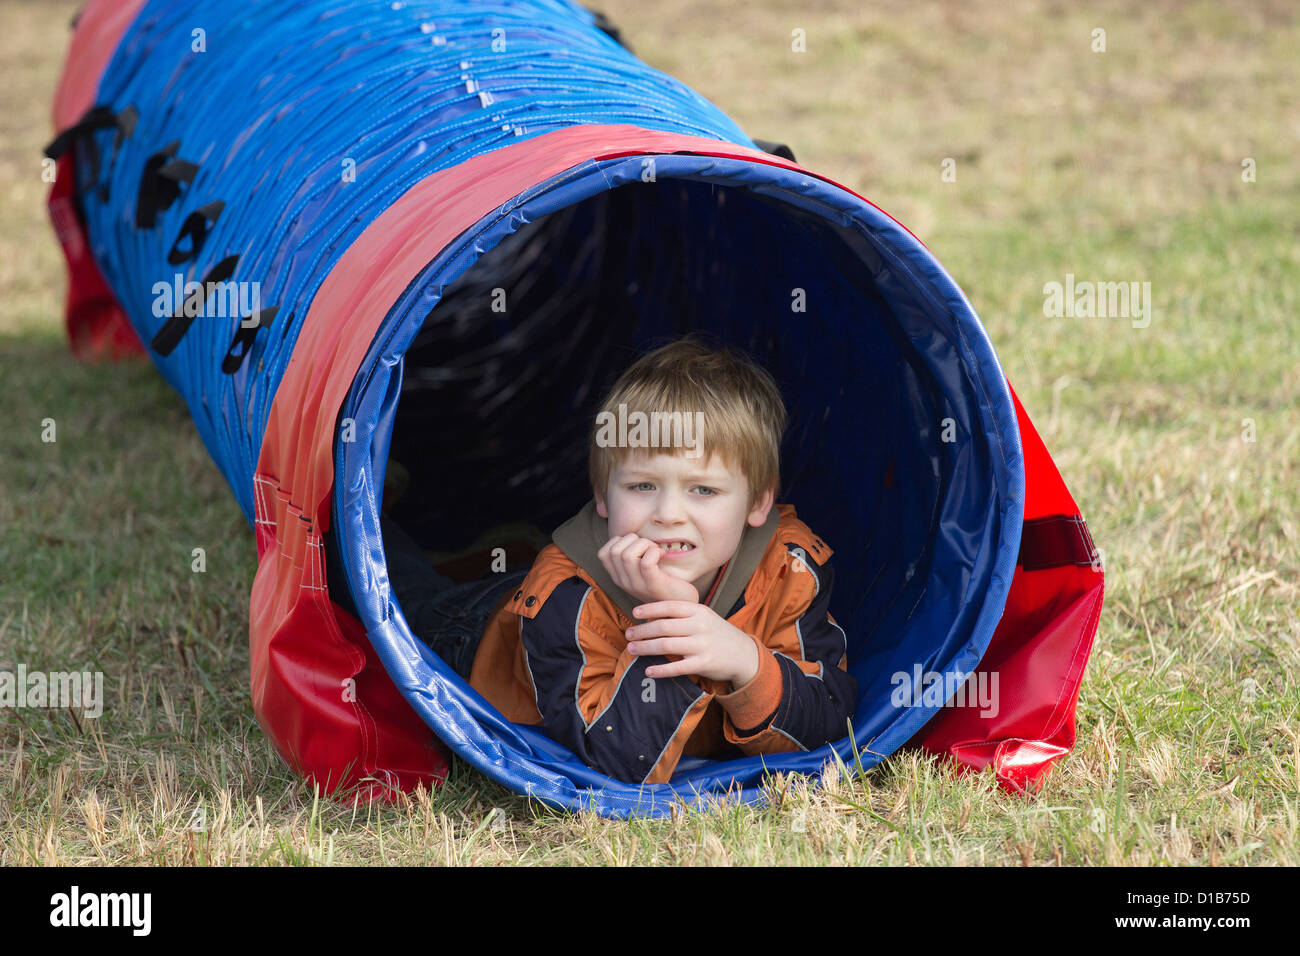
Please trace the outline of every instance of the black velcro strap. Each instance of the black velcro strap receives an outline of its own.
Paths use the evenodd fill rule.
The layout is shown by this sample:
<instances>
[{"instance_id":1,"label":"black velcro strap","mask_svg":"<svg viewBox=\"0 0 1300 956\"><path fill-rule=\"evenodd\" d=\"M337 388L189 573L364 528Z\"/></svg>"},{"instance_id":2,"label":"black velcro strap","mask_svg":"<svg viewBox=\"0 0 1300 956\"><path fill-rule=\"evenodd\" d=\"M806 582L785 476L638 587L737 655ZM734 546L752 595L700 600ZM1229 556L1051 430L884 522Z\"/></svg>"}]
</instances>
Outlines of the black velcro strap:
<instances>
[{"instance_id":1,"label":"black velcro strap","mask_svg":"<svg viewBox=\"0 0 1300 956\"><path fill-rule=\"evenodd\" d=\"M181 143L178 139L146 159L137 200L136 228L153 228L156 223L157 212L170 208L180 194L180 184L192 182L199 167L191 161L174 157Z\"/></svg>"},{"instance_id":2,"label":"black velcro strap","mask_svg":"<svg viewBox=\"0 0 1300 956\"><path fill-rule=\"evenodd\" d=\"M133 133L138 120L138 112L133 105L129 105L117 114L117 129L109 162L110 169L115 163L124 139L130 137ZM110 197L109 183L105 182L100 185L99 194L101 202L107 203Z\"/></svg>"},{"instance_id":3,"label":"black velcro strap","mask_svg":"<svg viewBox=\"0 0 1300 956\"><path fill-rule=\"evenodd\" d=\"M138 121L138 112L133 105L128 105L117 115L117 123L118 129L114 144L115 154L124 139L132 135Z\"/></svg>"},{"instance_id":4,"label":"black velcro strap","mask_svg":"<svg viewBox=\"0 0 1300 956\"><path fill-rule=\"evenodd\" d=\"M791 148L787 145L782 143L754 138L753 141L760 149L767 153L785 158L793 162L797 161Z\"/></svg>"},{"instance_id":5,"label":"black velcro strap","mask_svg":"<svg viewBox=\"0 0 1300 956\"><path fill-rule=\"evenodd\" d=\"M116 128L110 166L117 156L123 140L133 134L138 118L138 113L134 106L129 105L117 114L108 106L96 106L89 109L77 123L62 132L46 146L43 152L48 158L57 160L80 139L86 143L91 171L91 181L98 185L98 190L101 201L107 201L109 197L108 186L100 183L100 161L99 150L93 134L103 129Z\"/></svg>"},{"instance_id":6,"label":"black velcro strap","mask_svg":"<svg viewBox=\"0 0 1300 956\"><path fill-rule=\"evenodd\" d=\"M46 157L57 160L79 138L93 131L117 126L117 116L111 108L106 106L96 106L89 109L77 123L60 133L43 151Z\"/></svg>"},{"instance_id":7,"label":"black velcro strap","mask_svg":"<svg viewBox=\"0 0 1300 956\"><path fill-rule=\"evenodd\" d=\"M216 264L202 280L202 289L195 292L193 296L178 304L176 313L161 327L151 341L151 347L162 356L167 356L176 348L197 316L203 309L213 284L226 281L234 274L239 256L233 255ZM189 308L193 301L193 309ZM195 314L188 314L191 310Z\"/></svg>"},{"instance_id":8,"label":"black velcro strap","mask_svg":"<svg viewBox=\"0 0 1300 956\"><path fill-rule=\"evenodd\" d=\"M172 265L180 265L197 257L206 239L211 223L215 223L224 208L224 201L216 200L200 208L189 215L183 224L168 254L168 263ZM182 242L187 236L190 240L190 247L187 251L180 248Z\"/></svg>"},{"instance_id":9,"label":"black velcro strap","mask_svg":"<svg viewBox=\"0 0 1300 956\"><path fill-rule=\"evenodd\" d=\"M632 53L630 45L623 38L620 31L607 14L601 11L591 10L594 17L594 25L609 36L617 43Z\"/></svg>"},{"instance_id":10,"label":"black velcro strap","mask_svg":"<svg viewBox=\"0 0 1300 956\"><path fill-rule=\"evenodd\" d=\"M1099 567L1100 560L1085 521L1080 515L1058 515L1028 520L1023 523L1018 561L1025 571L1043 570L1069 565Z\"/></svg>"},{"instance_id":11,"label":"black velcro strap","mask_svg":"<svg viewBox=\"0 0 1300 956\"><path fill-rule=\"evenodd\" d=\"M175 159L168 162L156 171L158 176L177 182L191 183L198 170L198 164L182 159Z\"/></svg>"},{"instance_id":12,"label":"black velcro strap","mask_svg":"<svg viewBox=\"0 0 1300 956\"><path fill-rule=\"evenodd\" d=\"M222 364L222 371L228 374L233 374L239 370L251 349L258 330L264 327L269 329L278 310L278 305L253 313L257 321L246 326L242 320L236 329L234 337Z\"/></svg>"}]
</instances>

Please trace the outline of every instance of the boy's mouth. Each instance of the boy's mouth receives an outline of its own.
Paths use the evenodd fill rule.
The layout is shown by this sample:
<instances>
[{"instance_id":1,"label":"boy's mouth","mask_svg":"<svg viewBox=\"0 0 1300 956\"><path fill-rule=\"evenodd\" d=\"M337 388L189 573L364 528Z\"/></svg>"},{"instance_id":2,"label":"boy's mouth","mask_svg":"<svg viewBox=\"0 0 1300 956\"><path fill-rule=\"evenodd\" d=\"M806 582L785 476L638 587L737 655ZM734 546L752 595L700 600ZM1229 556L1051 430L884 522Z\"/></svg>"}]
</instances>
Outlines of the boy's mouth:
<instances>
[{"instance_id":1,"label":"boy's mouth","mask_svg":"<svg viewBox=\"0 0 1300 956\"><path fill-rule=\"evenodd\" d=\"M661 548L665 554L680 554L689 552L695 550L695 546L689 542L681 540L655 541Z\"/></svg>"}]
</instances>

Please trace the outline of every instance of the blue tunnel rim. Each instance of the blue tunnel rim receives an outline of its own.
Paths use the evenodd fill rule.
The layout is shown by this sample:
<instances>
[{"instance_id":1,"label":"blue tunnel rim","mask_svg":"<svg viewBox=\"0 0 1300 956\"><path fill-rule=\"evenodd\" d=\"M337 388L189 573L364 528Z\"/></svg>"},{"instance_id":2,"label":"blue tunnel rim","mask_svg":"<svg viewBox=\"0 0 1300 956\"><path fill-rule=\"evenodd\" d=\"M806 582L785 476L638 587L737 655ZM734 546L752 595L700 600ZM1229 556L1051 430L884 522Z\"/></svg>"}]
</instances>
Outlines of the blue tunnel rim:
<instances>
[{"instance_id":1,"label":"blue tunnel rim","mask_svg":"<svg viewBox=\"0 0 1300 956\"><path fill-rule=\"evenodd\" d=\"M389 446L401 383L402 357L441 292L508 234L534 220L639 178L644 160L653 159L656 177L703 181L758 191L859 231L881 256L907 277L910 291L921 296L927 309L949 314L965 372L979 388L977 411L990 444L995 473L992 485L1000 496L998 542L970 640L936 670L973 673L985 653L1002 615L1015 567L1023 515L1025 472L1016 413L1006 378L985 330L964 294L936 258L911 233L869 201L812 173L747 159L648 151L580 163L503 203L458 236L413 279L376 332L338 414L357 423L356 441L335 443L331 515L344 576L369 640L400 692L437 736L456 754L497 783L562 811L592 810L604 816L663 815L679 804L700 808L734 796L746 803L762 803L767 773L794 772L816 776L836 761L869 769L911 739L942 707L922 704L901 708L894 720L868 740L855 720L854 735L809 751L704 761L661 784L628 784L585 767L573 753L535 728L511 723L412 634L395 597L386 601L387 620L376 613L377 586L387 576L377 518ZM538 755L567 763L563 773L535 762ZM725 790L715 782L729 773L734 779ZM733 777L756 777L756 783L740 786Z\"/></svg>"}]
</instances>

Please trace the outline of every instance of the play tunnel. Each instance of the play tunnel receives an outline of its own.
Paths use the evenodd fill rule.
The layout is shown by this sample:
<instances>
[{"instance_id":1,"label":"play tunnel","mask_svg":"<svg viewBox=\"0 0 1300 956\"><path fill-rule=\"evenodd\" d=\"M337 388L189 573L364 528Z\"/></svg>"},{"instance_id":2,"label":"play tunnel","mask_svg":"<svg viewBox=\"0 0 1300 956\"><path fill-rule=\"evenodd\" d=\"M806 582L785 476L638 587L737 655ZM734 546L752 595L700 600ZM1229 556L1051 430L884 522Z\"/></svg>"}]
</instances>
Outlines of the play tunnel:
<instances>
[{"instance_id":1,"label":"play tunnel","mask_svg":"<svg viewBox=\"0 0 1300 956\"><path fill-rule=\"evenodd\" d=\"M496 2L91 0L78 16L54 109L52 219L70 265L66 327L75 353L87 358L145 352L180 395L255 533L258 561L250 602L251 697L259 723L287 765L327 790L380 798L444 780L451 754L510 789L563 809L655 815L729 795L758 803L766 774L870 767L904 746L946 755L1015 789L1029 789L1074 743L1074 709L1102 603L1102 572L1084 520L1010 386L975 312L955 282L916 237L866 199L795 162L789 148L752 139L698 93L636 59L605 17L563 0ZM502 550L517 570L589 499L586 445L599 398L638 353L689 332L746 352L774 374L789 410L779 497L836 550L832 613L848 635L848 665L861 690L850 736L816 749L725 760L683 757L669 783L637 785L605 777L536 727L511 723L412 634L387 572L381 514L418 541L439 571L459 582L486 576Z\"/></svg>"}]
</instances>

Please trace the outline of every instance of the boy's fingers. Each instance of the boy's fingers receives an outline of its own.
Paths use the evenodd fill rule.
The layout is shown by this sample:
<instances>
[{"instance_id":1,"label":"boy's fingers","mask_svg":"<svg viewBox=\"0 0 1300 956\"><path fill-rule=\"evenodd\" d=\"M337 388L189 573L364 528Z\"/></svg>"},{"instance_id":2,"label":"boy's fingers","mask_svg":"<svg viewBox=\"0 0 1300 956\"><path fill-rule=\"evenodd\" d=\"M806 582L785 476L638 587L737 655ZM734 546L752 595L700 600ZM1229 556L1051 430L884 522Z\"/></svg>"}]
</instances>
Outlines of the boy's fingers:
<instances>
[{"instance_id":1,"label":"boy's fingers","mask_svg":"<svg viewBox=\"0 0 1300 956\"><path fill-rule=\"evenodd\" d=\"M619 556L630 565L634 563L639 563L642 555L648 546L653 543L643 539L634 539L625 545L619 552Z\"/></svg>"},{"instance_id":2,"label":"boy's fingers","mask_svg":"<svg viewBox=\"0 0 1300 956\"><path fill-rule=\"evenodd\" d=\"M694 612L698 605L693 603L677 600L665 600L639 605L633 609L634 616L646 618L659 617L684 617Z\"/></svg>"},{"instance_id":3,"label":"boy's fingers","mask_svg":"<svg viewBox=\"0 0 1300 956\"><path fill-rule=\"evenodd\" d=\"M670 577L659 565L655 564L643 568L643 575L651 590L661 592L665 584L669 583Z\"/></svg>"},{"instance_id":4,"label":"boy's fingers","mask_svg":"<svg viewBox=\"0 0 1300 956\"><path fill-rule=\"evenodd\" d=\"M629 578L640 580L645 569L642 549L638 546L634 546L623 554L624 569Z\"/></svg>"},{"instance_id":5,"label":"boy's fingers","mask_svg":"<svg viewBox=\"0 0 1300 956\"><path fill-rule=\"evenodd\" d=\"M658 562L651 564L643 564L641 569L644 576L647 580L652 582L657 586L662 586L664 580L670 577L666 573Z\"/></svg>"},{"instance_id":6,"label":"boy's fingers","mask_svg":"<svg viewBox=\"0 0 1300 956\"><path fill-rule=\"evenodd\" d=\"M694 674L694 666L687 657L682 660L648 667L645 672L647 676L657 678Z\"/></svg>"},{"instance_id":7,"label":"boy's fingers","mask_svg":"<svg viewBox=\"0 0 1300 956\"><path fill-rule=\"evenodd\" d=\"M639 536L634 533L629 533L614 539L614 549L616 553L621 553L631 546L636 544L640 540Z\"/></svg>"},{"instance_id":8,"label":"boy's fingers","mask_svg":"<svg viewBox=\"0 0 1300 956\"><path fill-rule=\"evenodd\" d=\"M643 622L633 626L625 631L627 641L635 641L664 636L685 636L694 633L694 629L690 621L680 618L660 618L660 619Z\"/></svg>"},{"instance_id":9,"label":"boy's fingers","mask_svg":"<svg viewBox=\"0 0 1300 956\"><path fill-rule=\"evenodd\" d=\"M669 654L684 654L689 652L689 648L677 648L678 643L683 639L679 637L657 637L644 640L634 641L629 641L629 651L639 656L665 656Z\"/></svg>"}]
</instances>

